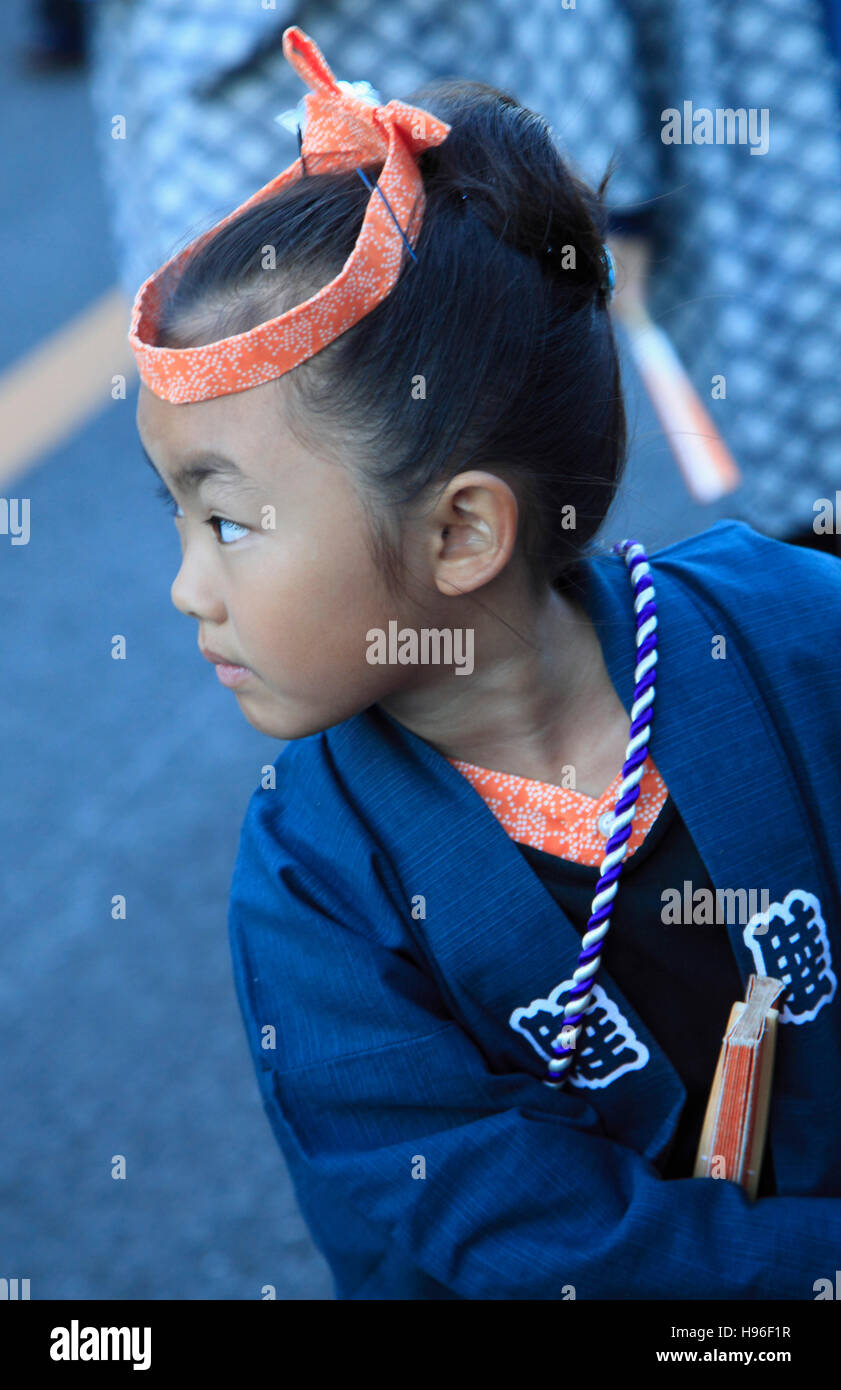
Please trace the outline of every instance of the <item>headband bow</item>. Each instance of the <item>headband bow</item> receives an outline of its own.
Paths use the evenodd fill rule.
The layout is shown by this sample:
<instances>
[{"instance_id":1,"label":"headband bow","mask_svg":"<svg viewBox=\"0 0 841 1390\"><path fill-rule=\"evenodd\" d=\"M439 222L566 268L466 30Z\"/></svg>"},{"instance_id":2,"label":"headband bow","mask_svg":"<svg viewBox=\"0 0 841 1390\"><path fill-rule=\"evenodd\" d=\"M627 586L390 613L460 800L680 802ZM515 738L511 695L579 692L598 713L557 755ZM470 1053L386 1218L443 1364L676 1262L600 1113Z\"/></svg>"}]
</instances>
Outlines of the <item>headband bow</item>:
<instances>
[{"instance_id":1,"label":"headband bow","mask_svg":"<svg viewBox=\"0 0 841 1390\"><path fill-rule=\"evenodd\" d=\"M305 96L306 118L300 158L152 274L140 287L133 306L129 338L142 381L158 396L173 403L195 402L245 390L278 378L318 352L365 316L390 293L400 275L404 246L414 247L420 233L426 201L417 157L424 149L441 144L452 128L426 111L395 99L380 107L341 89L316 44L296 25L283 31L283 55L312 90ZM356 244L338 275L314 295L279 316L245 332L206 345L179 349L154 346L164 291L174 288L189 258L239 214L307 174L345 171L384 159L385 163L369 200Z\"/></svg>"}]
</instances>

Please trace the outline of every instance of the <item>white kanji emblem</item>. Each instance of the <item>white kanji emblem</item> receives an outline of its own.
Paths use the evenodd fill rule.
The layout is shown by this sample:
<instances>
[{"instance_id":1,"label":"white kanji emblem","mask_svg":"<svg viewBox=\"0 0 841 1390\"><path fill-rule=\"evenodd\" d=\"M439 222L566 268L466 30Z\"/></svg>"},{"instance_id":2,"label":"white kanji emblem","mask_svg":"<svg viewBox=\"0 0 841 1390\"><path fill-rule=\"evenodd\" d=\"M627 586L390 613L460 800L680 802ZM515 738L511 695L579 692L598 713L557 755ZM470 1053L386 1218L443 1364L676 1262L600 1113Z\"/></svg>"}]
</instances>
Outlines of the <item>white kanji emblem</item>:
<instances>
[{"instance_id":1,"label":"white kanji emblem","mask_svg":"<svg viewBox=\"0 0 841 1390\"><path fill-rule=\"evenodd\" d=\"M838 984L832 966L829 939L819 900L815 895L804 890L794 889L780 902L772 903L765 911L755 914L744 929L743 937L754 958L757 973L780 979L787 987L779 1014L779 1022L800 1024L813 1020L820 1009L833 999Z\"/></svg>"},{"instance_id":2,"label":"white kanji emblem","mask_svg":"<svg viewBox=\"0 0 841 1390\"><path fill-rule=\"evenodd\" d=\"M603 1088L625 1073L645 1066L649 1059L649 1051L611 999L597 982L592 988L593 998L584 1016L569 1080L571 1085L589 1088ZM519 1007L512 1012L509 1022L547 1062L554 1059L550 1044L561 1030L565 1001L575 983L566 979L546 998L535 999L528 1007Z\"/></svg>"}]
</instances>

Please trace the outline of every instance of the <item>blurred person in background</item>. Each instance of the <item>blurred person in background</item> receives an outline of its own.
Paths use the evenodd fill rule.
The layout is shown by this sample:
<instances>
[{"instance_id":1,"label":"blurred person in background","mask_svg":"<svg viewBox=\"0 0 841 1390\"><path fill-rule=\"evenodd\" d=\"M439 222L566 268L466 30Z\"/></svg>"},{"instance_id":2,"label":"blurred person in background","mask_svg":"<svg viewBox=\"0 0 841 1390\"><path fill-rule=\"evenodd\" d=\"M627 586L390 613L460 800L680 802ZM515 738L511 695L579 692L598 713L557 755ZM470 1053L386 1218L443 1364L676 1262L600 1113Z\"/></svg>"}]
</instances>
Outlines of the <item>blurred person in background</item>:
<instances>
[{"instance_id":1,"label":"blurred person in background","mask_svg":"<svg viewBox=\"0 0 841 1390\"><path fill-rule=\"evenodd\" d=\"M839 132L838 5L810 0L793 7L782 0L744 0L736 7L717 0L699 6L687 0L591 0L579 10L566 11L547 0L537 0L522 13L521 40L542 59L534 65L535 86L523 99L550 115L558 135L590 180L598 178L615 148L619 160L607 191L620 279L616 312L632 324L639 303L666 333L742 473L743 485L729 500L729 514L772 536L841 554L841 535L814 531L818 498L834 500L841 485L841 399L835 377L841 350L841 136ZM754 131L767 133L767 143L700 143L702 111L739 111L755 112ZM684 120L691 102L692 129L678 129L681 143L670 143L676 124L663 118L671 110ZM726 396L713 393L714 379L723 377Z\"/></svg>"}]
</instances>

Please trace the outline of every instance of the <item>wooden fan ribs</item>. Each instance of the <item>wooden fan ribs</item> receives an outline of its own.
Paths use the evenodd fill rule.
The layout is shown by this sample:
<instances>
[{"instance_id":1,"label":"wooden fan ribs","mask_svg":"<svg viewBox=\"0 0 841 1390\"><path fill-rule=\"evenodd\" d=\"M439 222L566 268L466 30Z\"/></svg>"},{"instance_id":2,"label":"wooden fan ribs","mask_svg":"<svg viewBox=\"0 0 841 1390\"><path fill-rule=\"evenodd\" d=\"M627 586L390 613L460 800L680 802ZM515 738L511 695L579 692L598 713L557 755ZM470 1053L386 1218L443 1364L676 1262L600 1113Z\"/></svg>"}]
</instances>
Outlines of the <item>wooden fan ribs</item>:
<instances>
[{"instance_id":1,"label":"wooden fan ribs","mask_svg":"<svg viewBox=\"0 0 841 1390\"><path fill-rule=\"evenodd\" d=\"M771 977L750 975L745 1002L734 1004L729 1017L708 1102L693 1176L723 1177L741 1184L755 1198L766 1135L777 1021L776 1003L785 989L784 983Z\"/></svg>"}]
</instances>

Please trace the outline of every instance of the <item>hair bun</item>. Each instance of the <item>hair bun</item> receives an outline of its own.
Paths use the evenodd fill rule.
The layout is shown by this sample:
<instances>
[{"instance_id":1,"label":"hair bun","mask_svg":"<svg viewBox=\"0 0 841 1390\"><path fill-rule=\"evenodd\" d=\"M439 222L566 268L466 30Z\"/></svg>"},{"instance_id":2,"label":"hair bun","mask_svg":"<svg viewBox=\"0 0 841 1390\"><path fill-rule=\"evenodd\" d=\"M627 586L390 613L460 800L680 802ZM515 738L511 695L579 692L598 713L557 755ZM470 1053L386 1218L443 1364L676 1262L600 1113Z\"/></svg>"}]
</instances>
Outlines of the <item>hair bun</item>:
<instances>
[{"instance_id":1,"label":"hair bun","mask_svg":"<svg viewBox=\"0 0 841 1390\"><path fill-rule=\"evenodd\" d=\"M446 141L420 155L426 193L433 199L449 200L481 219L498 240L536 259L557 284L577 293L610 295L610 270L603 244L608 219L601 200L606 180L596 193L567 165L548 121L499 89L478 81L440 79L419 88L406 100L425 107L452 126Z\"/></svg>"}]
</instances>

